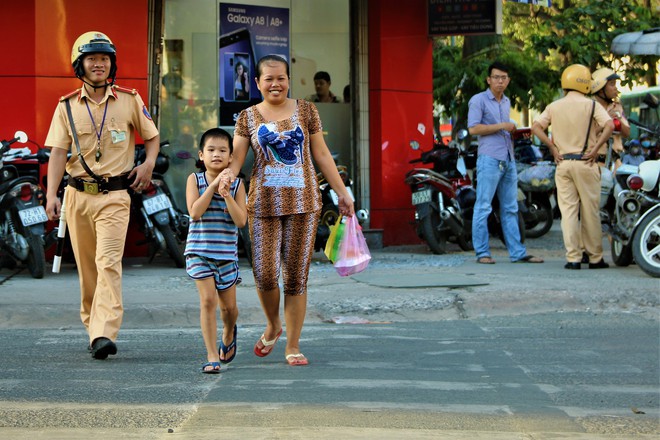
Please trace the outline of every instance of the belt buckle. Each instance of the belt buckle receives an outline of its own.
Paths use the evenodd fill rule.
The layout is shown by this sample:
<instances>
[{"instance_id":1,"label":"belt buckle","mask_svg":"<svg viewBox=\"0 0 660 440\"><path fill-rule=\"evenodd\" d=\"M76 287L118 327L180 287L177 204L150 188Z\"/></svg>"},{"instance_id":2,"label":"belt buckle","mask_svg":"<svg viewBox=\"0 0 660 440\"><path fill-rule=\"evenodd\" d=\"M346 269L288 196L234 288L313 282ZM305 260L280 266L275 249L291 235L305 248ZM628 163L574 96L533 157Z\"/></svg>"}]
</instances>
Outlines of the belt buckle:
<instances>
[{"instance_id":1,"label":"belt buckle","mask_svg":"<svg viewBox=\"0 0 660 440\"><path fill-rule=\"evenodd\" d=\"M97 182L91 182L83 181L83 191L88 194L95 195L99 193L99 189L98 184Z\"/></svg>"}]
</instances>

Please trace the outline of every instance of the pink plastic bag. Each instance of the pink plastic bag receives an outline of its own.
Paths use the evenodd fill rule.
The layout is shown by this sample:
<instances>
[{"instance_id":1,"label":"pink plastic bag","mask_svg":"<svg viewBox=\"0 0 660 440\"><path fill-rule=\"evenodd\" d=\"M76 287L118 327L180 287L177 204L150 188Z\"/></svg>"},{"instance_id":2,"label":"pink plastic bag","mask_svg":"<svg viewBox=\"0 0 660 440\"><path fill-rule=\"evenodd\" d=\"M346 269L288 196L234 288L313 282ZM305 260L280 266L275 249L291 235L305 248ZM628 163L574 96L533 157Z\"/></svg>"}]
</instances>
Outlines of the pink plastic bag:
<instances>
[{"instance_id":1,"label":"pink plastic bag","mask_svg":"<svg viewBox=\"0 0 660 440\"><path fill-rule=\"evenodd\" d=\"M334 266L340 276L347 276L358 273L366 269L371 257L366 241L362 233L362 229L357 220L356 216L346 217L344 232Z\"/></svg>"}]
</instances>

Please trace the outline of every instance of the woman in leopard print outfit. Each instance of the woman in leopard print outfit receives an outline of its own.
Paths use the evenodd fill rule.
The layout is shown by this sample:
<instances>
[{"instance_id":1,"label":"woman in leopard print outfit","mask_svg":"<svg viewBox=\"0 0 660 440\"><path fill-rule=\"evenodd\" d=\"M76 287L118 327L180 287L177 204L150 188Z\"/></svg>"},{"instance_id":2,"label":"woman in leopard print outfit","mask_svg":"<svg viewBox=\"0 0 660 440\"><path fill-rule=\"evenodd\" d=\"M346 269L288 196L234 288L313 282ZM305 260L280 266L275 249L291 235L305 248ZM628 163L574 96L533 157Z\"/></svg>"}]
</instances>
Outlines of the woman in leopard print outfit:
<instances>
[{"instance_id":1,"label":"woman in leopard print outfit","mask_svg":"<svg viewBox=\"0 0 660 440\"><path fill-rule=\"evenodd\" d=\"M270 55L258 61L256 84L264 98L260 103L242 111L237 121L234 134L234 151L232 164L226 171L226 185L238 175L250 146L255 156L248 197L248 213L253 250L254 275L257 289L267 321L266 329L254 347L255 355L262 357L270 354L282 332L282 322L280 316L280 292L278 281L281 269L283 275L284 299L284 317L286 324L286 339L285 358L290 365L308 365L308 360L300 351L299 342L306 312L307 294L307 283L317 225L321 207L321 198L312 158L338 195L340 214L348 216L354 215L353 202L340 177L333 159L323 137L321 122L315 105L306 101L287 98L290 81L288 63L281 57Z\"/></svg>"}]
</instances>

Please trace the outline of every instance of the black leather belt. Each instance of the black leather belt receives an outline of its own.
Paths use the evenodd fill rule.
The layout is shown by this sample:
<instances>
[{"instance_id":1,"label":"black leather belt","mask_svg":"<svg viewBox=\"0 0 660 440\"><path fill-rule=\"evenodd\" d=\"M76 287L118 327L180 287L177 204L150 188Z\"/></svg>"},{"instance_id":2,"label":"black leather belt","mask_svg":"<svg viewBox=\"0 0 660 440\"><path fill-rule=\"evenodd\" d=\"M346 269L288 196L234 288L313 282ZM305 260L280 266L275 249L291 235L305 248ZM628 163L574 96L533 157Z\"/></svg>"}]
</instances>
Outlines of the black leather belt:
<instances>
[{"instance_id":1,"label":"black leather belt","mask_svg":"<svg viewBox=\"0 0 660 440\"><path fill-rule=\"evenodd\" d=\"M564 160L588 160L584 158L583 159L583 154L564 154L562 156ZM603 164L606 160L607 156L603 154L597 156L597 161L599 162L603 162ZM612 155L612 159L615 160L619 158L619 154L617 152L613 152Z\"/></svg>"},{"instance_id":2,"label":"black leather belt","mask_svg":"<svg viewBox=\"0 0 660 440\"><path fill-rule=\"evenodd\" d=\"M563 154L562 157L565 160L581 160L579 161L586 160L587 159L584 159L582 154Z\"/></svg>"},{"instance_id":3,"label":"black leather belt","mask_svg":"<svg viewBox=\"0 0 660 440\"><path fill-rule=\"evenodd\" d=\"M110 191L123 190L129 188L129 183L126 175L110 177L98 182L85 180L83 179L70 177L68 180L68 185L79 191L94 195L100 193L106 193Z\"/></svg>"}]
</instances>

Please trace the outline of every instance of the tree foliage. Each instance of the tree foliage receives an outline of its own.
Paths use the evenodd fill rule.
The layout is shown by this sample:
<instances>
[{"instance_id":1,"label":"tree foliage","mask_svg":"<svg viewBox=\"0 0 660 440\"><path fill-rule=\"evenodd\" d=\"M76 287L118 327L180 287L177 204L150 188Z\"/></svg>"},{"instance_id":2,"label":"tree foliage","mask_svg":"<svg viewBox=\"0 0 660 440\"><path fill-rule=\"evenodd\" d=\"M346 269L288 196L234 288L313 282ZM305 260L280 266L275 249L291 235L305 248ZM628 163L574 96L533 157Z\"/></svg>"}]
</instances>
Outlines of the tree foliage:
<instances>
[{"instance_id":1,"label":"tree foliage","mask_svg":"<svg viewBox=\"0 0 660 440\"><path fill-rule=\"evenodd\" d=\"M593 70L605 66L616 68L625 75L624 86L634 81L654 85L657 56L616 56L610 53L611 40L621 33L641 30L660 26L660 16L651 9L652 0L558 0L549 8L511 2L505 2L503 10L503 36L439 38L435 40L434 59L434 98L444 109L444 115L454 117L459 126L466 119L468 99L474 94L485 89L488 64L497 59L510 66L512 80L507 90L507 94L516 108L523 111L527 108L540 110L555 98L559 89L561 72L566 66L576 63L584 64Z\"/></svg>"}]
</instances>

